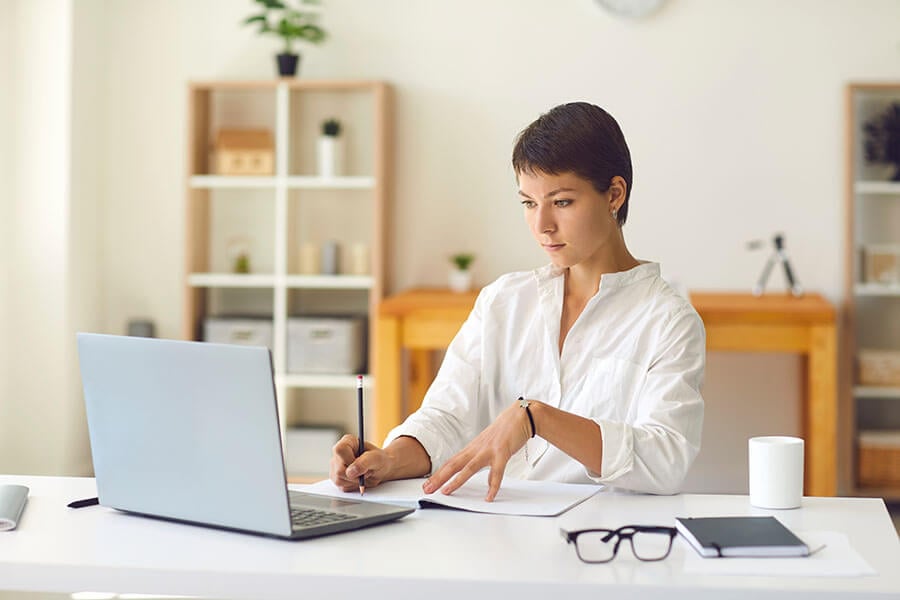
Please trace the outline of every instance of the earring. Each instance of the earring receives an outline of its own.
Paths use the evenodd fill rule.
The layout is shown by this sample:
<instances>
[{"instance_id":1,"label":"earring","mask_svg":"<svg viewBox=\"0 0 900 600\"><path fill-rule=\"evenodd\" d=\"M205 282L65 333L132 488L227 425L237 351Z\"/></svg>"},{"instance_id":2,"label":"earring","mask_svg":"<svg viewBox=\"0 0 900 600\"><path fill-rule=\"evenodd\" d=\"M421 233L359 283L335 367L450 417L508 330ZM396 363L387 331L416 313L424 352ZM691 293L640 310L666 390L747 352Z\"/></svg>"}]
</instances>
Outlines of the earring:
<instances>
[{"instance_id":1,"label":"earring","mask_svg":"<svg viewBox=\"0 0 900 600\"><path fill-rule=\"evenodd\" d=\"M614 208L611 212L611 215L613 219L616 219L617 217L617 209Z\"/></svg>"}]
</instances>

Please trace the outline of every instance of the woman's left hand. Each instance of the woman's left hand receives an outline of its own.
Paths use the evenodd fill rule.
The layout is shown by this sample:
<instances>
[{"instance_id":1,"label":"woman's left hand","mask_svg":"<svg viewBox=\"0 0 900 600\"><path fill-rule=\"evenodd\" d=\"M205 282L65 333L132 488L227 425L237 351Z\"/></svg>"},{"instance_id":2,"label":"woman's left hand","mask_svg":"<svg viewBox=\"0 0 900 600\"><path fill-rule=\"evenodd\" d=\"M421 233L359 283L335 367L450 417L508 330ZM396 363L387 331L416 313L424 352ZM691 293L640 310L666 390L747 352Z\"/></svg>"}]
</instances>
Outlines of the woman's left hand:
<instances>
[{"instance_id":1,"label":"woman's left hand","mask_svg":"<svg viewBox=\"0 0 900 600\"><path fill-rule=\"evenodd\" d=\"M531 428L526 411L516 402L501 413L498 417L462 450L451 458L424 483L423 487L424 493L431 493L444 486L441 491L445 494L451 494L484 467L489 466L487 502L492 502L499 490L505 468L512 455L525 445L531 434ZM452 481L444 485L452 477Z\"/></svg>"}]
</instances>

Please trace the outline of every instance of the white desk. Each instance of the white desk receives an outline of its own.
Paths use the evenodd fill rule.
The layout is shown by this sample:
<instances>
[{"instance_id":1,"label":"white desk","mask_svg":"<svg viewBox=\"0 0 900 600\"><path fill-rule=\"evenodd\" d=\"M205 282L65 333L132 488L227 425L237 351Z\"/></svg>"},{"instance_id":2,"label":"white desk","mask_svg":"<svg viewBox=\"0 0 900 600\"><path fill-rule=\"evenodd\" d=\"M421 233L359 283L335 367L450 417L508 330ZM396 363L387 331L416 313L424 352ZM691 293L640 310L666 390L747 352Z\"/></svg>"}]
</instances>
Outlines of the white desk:
<instances>
[{"instance_id":1,"label":"white desk","mask_svg":"<svg viewBox=\"0 0 900 600\"><path fill-rule=\"evenodd\" d=\"M355 532L300 542L284 541L136 517L100 507L66 509L66 502L95 495L93 479L0 476L0 483L23 483L31 488L30 500L17 531L0 534L0 589L58 592L103 591L198 595L226 598L427 599L431 600L492 597L517 599L680 598L897 598L900 594L900 543L881 499L805 498L801 510L767 511L750 508L746 496L683 495L670 497L598 495L558 518L505 517L435 509L421 510L397 522ZM774 514L794 530L838 530L847 533L854 547L879 575L853 578L694 576L683 573L683 562L690 549L678 539L669 558L659 563L637 563L626 550L610 565L583 565L557 532L561 528L634 524L672 524L674 516L709 516L729 514Z\"/></svg>"}]
</instances>

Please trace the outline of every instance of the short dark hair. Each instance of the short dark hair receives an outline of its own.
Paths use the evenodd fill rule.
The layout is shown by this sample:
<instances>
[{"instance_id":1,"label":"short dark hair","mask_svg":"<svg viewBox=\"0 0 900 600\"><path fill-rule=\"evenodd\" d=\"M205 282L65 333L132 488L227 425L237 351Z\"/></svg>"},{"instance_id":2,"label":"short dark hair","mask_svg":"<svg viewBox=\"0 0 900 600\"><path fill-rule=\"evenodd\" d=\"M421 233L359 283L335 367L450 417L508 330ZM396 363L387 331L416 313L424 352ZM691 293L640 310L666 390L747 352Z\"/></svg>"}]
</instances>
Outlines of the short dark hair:
<instances>
[{"instance_id":1,"label":"short dark hair","mask_svg":"<svg viewBox=\"0 0 900 600\"><path fill-rule=\"evenodd\" d=\"M629 200L632 187L632 164L629 150L623 134L616 120L602 108L585 102L574 102L557 106L542 115L518 135L512 155L512 165L516 174L542 172L553 175L570 171L591 182L595 189L602 193L608 191L613 177L621 176L627 184L625 200L616 214L619 226L624 225L627 217Z\"/></svg>"}]
</instances>

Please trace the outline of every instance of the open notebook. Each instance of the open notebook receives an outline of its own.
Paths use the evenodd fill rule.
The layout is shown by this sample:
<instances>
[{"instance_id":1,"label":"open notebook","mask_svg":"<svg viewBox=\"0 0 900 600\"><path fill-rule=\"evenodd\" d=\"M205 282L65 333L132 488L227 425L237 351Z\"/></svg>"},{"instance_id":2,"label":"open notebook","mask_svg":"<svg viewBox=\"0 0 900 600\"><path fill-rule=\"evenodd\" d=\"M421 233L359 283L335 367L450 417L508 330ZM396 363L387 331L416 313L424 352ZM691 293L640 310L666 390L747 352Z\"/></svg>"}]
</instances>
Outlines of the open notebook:
<instances>
[{"instance_id":1,"label":"open notebook","mask_svg":"<svg viewBox=\"0 0 900 600\"><path fill-rule=\"evenodd\" d=\"M364 497L357 492L343 492L328 479L309 485L292 487L307 493L357 500L368 500L417 508L444 507L483 513L530 516L557 516L599 492L605 486L597 485L545 482L504 478L499 492L493 502L486 502L488 470L483 470L475 475L452 495L445 495L439 491L426 495L422 490L423 479L419 478L386 482L374 488L367 488Z\"/></svg>"}]
</instances>

